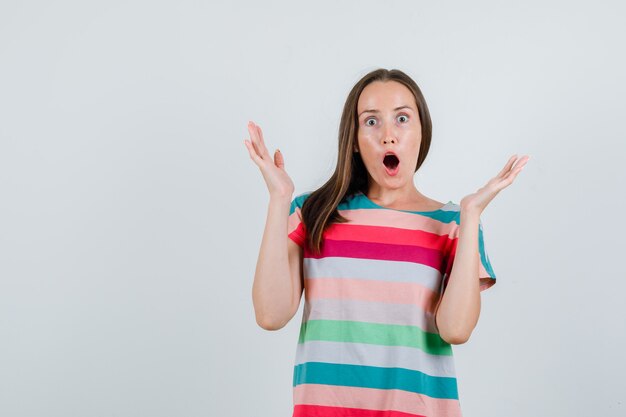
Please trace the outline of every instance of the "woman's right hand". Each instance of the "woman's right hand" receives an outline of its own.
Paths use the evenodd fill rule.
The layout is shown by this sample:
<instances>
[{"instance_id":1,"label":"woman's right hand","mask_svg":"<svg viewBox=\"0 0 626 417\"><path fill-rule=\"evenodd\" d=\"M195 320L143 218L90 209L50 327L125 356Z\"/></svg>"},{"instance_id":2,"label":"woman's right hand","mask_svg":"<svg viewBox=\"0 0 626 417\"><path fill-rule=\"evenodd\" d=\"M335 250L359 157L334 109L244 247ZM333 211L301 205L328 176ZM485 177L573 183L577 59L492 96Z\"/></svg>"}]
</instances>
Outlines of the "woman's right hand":
<instances>
[{"instance_id":1,"label":"woman's right hand","mask_svg":"<svg viewBox=\"0 0 626 417\"><path fill-rule=\"evenodd\" d=\"M291 198L295 188L293 183L284 168L284 159L281 152L277 149L274 153L274 157L272 158L265 145L261 128L251 121L247 124L251 140L244 140L244 143L248 149L250 157L259 168L262 174L268 188L270 196L283 197L287 196Z\"/></svg>"}]
</instances>

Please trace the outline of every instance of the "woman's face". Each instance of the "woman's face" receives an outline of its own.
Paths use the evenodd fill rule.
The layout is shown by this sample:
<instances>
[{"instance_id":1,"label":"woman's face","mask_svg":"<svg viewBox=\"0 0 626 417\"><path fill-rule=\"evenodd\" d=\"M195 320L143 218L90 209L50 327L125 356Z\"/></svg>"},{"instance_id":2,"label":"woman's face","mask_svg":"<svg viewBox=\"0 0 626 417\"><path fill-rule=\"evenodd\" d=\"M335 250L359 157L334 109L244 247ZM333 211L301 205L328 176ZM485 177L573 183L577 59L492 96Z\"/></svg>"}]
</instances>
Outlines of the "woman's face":
<instances>
[{"instance_id":1,"label":"woman's face","mask_svg":"<svg viewBox=\"0 0 626 417\"><path fill-rule=\"evenodd\" d=\"M407 87L397 81L375 81L365 87L360 96L357 104L358 124L357 135L358 149L370 176L369 181L370 186L396 189L405 187L409 185L413 186L413 179L421 142L421 125L414 96ZM384 156L391 151L397 156L397 162Z\"/></svg>"}]
</instances>

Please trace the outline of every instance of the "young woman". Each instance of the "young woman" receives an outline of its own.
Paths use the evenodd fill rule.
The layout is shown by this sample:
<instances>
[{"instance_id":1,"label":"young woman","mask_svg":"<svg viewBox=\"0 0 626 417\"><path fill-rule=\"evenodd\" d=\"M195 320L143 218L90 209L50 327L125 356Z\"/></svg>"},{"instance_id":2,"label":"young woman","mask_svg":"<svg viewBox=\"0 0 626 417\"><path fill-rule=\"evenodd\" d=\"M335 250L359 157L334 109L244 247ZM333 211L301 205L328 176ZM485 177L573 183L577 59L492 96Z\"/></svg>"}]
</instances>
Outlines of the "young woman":
<instances>
[{"instance_id":1,"label":"young woman","mask_svg":"<svg viewBox=\"0 0 626 417\"><path fill-rule=\"evenodd\" d=\"M305 300L293 376L293 416L406 417L410 416L449 417L462 416L451 345L467 342L477 323L480 311L480 293L497 282L485 246L480 214L500 191L511 184L529 159L512 156L498 174L475 192L464 197L459 203L443 203L427 197L417 189L412 178L426 158L431 142L431 121L425 100L417 84L401 70L378 69L364 76L350 91L344 107L339 130L339 152L335 172L321 188L292 197L295 188L285 169L284 158L278 149L270 156L260 127L249 122L250 140L244 141L251 158L261 171L271 196L252 292L257 323L267 331L284 327L298 310L303 290Z\"/></svg>"}]
</instances>

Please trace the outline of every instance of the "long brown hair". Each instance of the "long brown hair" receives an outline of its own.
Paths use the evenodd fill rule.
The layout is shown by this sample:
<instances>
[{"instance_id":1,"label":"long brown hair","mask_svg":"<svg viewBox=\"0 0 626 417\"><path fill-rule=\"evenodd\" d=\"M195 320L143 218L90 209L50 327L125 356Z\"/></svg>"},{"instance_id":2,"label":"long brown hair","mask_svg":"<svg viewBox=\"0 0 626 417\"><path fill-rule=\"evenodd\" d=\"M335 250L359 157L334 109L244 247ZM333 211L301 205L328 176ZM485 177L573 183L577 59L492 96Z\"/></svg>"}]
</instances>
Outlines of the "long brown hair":
<instances>
[{"instance_id":1,"label":"long brown hair","mask_svg":"<svg viewBox=\"0 0 626 417\"><path fill-rule=\"evenodd\" d=\"M315 252L320 253L322 246L323 231L332 223L344 223L349 220L339 214L337 207L345 196L360 191L367 194L368 190L368 174L360 153L353 151L357 139L358 123L357 104L361 93L366 86L375 81L396 81L406 86L414 95L420 120L422 132L421 142L415 172L420 168L428 153L432 135L432 126L428 107L420 89L414 80L402 71L397 69L388 70L381 68L370 72L364 76L354 85L345 102L339 127L338 144L338 155L336 168L330 179L322 186L308 195L302 206L301 213L306 233L306 245Z\"/></svg>"}]
</instances>

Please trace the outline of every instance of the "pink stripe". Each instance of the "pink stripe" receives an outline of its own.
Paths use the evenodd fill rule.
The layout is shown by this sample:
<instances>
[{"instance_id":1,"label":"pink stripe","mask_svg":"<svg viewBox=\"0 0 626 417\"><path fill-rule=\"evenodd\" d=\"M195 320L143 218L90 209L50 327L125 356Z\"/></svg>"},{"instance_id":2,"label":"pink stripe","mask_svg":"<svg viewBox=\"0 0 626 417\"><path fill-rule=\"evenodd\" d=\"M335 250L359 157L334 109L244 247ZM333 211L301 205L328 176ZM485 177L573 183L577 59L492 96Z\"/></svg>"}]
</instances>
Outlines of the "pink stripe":
<instances>
[{"instance_id":1,"label":"pink stripe","mask_svg":"<svg viewBox=\"0 0 626 417\"><path fill-rule=\"evenodd\" d=\"M321 298L328 298L347 299L365 301L417 305L425 311L432 314L436 306L439 294L417 283L397 282L357 279L339 278L305 278L306 293L308 299Z\"/></svg>"},{"instance_id":2,"label":"pink stripe","mask_svg":"<svg viewBox=\"0 0 626 417\"><path fill-rule=\"evenodd\" d=\"M458 226L455 222L445 223L433 218L413 214L387 210L371 209L354 209L352 210L339 210L339 213L353 223L368 226L389 227L402 229L419 230L440 235L448 235Z\"/></svg>"},{"instance_id":3,"label":"pink stripe","mask_svg":"<svg viewBox=\"0 0 626 417\"><path fill-rule=\"evenodd\" d=\"M421 394L395 389L386 390L369 388L340 386L319 384L301 384L294 387L293 394L294 407L300 404L340 407L346 407L370 410L393 410L411 414L432 417L462 417L459 401L455 399L444 399L434 398ZM312 416L326 414L308 414Z\"/></svg>"}]
</instances>

